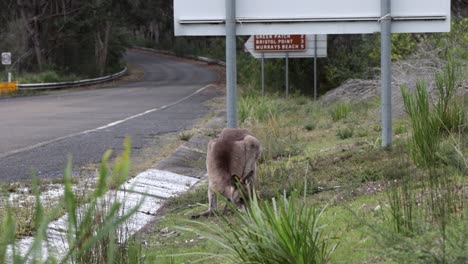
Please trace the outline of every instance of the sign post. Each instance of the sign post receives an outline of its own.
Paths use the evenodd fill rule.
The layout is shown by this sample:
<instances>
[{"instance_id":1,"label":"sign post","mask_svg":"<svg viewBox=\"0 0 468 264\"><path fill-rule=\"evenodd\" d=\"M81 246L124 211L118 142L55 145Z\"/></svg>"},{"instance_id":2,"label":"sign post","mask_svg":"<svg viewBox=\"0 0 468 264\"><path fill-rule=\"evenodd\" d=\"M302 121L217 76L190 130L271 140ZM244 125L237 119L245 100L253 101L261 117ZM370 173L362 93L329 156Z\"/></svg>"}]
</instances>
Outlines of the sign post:
<instances>
[{"instance_id":1,"label":"sign post","mask_svg":"<svg viewBox=\"0 0 468 264\"><path fill-rule=\"evenodd\" d=\"M391 79L391 19L392 21L391 12L391 0L381 0L381 18L379 19L381 26L381 102L382 124L382 148L390 148L392 143L392 102Z\"/></svg>"},{"instance_id":2,"label":"sign post","mask_svg":"<svg viewBox=\"0 0 468 264\"><path fill-rule=\"evenodd\" d=\"M11 81L11 72L8 71L8 65L11 65L11 53L9 52L3 52L2 51L1 56L2 65L5 65L5 70L7 73L7 78L9 84Z\"/></svg>"},{"instance_id":3,"label":"sign post","mask_svg":"<svg viewBox=\"0 0 468 264\"><path fill-rule=\"evenodd\" d=\"M237 128L237 90L236 51L236 0L225 0L226 16L226 21L225 25L226 35L226 80L227 96L226 100L227 104L227 128Z\"/></svg>"},{"instance_id":4,"label":"sign post","mask_svg":"<svg viewBox=\"0 0 468 264\"><path fill-rule=\"evenodd\" d=\"M317 35L314 35L314 44L315 42L314 49L314 100L317 100Z\"/></svg>"},{"instance_id":5,"label":"sign post","mask_svg":"<svg viewBox=\"0 0 468 264\"><path fill-rule=\"evenodd\" d=\"M264 53L262 53L261 60L261 76L262 92L262 96L266 95L265 94L265 85L264 74L265 76L264 71L264 62L265 58Z\"/></svg>"},{"instance_id":6,"label":"sign post","mask_svg":"<svg viewBox=\"0 0 468 264\"><path fill-rule=\"evenodd\" d=\"M290 97L289 96L289 60L288 53L289 55L288 51L286 54L285 63L285 80L286 94L286 98Z\"/></svg>"}]
</instances>

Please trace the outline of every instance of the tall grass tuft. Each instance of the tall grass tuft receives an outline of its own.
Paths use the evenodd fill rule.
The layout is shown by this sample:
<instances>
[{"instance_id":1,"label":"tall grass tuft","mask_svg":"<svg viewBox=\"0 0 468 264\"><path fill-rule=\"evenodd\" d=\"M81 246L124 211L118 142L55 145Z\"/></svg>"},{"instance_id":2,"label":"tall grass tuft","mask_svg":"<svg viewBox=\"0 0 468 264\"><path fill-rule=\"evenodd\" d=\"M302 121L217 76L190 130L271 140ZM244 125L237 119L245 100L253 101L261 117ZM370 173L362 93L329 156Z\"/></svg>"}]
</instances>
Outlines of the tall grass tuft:
<instances>
[{"instance_id":1,"label":"tall grass tuft","mask_svg":"<svg viewBox=\"0 0 468 264\"><path fill-rule=\"evenodd\" d=\"M439 125L441 130L447 132L456 132L468 129L467 124L467 115L462 105L463 101L457 99L458 88L461 84L462 70L454 61L450 61L442 72L436 73L436 86L439 96L435 108L435 113L440 123Z\"/></svg>"},{"instance_id":2,"label":"tall grass tuft","mask_svg":"<svg viewBox=\"0 0 468 264\"><path fill-rule=\"evenodd\" d=\"M108 160L111 155L111 151L106 152L102 160L98 182L91 201L85 207L79 208L76 207L76 199L71 188L71 165L68 166L64 177L65 183L65 205L67 209L68 217L68 231L67 235L69 250L63 261L65 262L70 261L81 263L103 263L112 261L116 256L118 237L120 236L118 227L123 224L137 211L138 207L129 209L125 212L122 212L122 204L114 197L106 197L106 192L110 189L118 188L127 179L130 167L130 140L126 139L124 145L124 150L121 156L117 157L111 174L109 171L108 165Z\"/></svg>"},{"instance_id":3,"label":"tall grass tuft","mask_svg":"<svg viewBox=\"0 0 468 264\"><path fill-rule=\"evenodd\" d=\"M283 195L268 202L259 202L254 196L245 214L234 209L236 221L240 222L241 227L230 228L227 232L216 226L210 226L206 223L197 222L196 224L208 230L212 229L212 232L205 232L200 228L190 230L203 236L225 249L227 253L224 257L229 261L235 263L328 263L338 244L324 234L323 226L318 223L324 210L305 203L306 196L302 197L295 191L290 197ZM231 219L224 216L220 216L221 221L231 227Z\"/></svg>"},{"instance_id":4,"label":"tall grass tuft","mask_svg":"<svg viewBox=\"0 0 468 264\"><path fill-rule=\"evenodd\" d=\"M243 123L254 120L255 121L262 122L270 118L277 118L284 109L284 105L280 101L273 98L267 97L261 97L257 95L250 95L241 97L238 104L238 110L239 122Z\"/></svg>"},{"instance_id":5,"label":"tall grass tuft","mask_svg":"<svg viewBox=\"0 0 468 264\"><path fill-rule=\"evenodd\" d=\"M73 191L71 178L72 168L70 159L64 173L64 194L62 204L67 213L66 247L64 252L54 247L48 239L48 226L56 216L54 212L50 215L45 214L40 198L39 184L37 180L33 181L33 189L36 199L35 211L33 215L36 231L32 245L24 252L18 252L15 237L15 224L11 207L7 205L7 213L2 222L2 230L7 230L0 235L0 263L58 263L109 263L118 262L122 257L122 252L117 252L126 246L117 245L122 234L118 227L127 221L138 209L140 204L133 208L124 209L119 201L114 197L106 196L106 192L113 188L118 188L127 178L130 166L130 141L127 137L124 144L124 151L116 160L111 174L107 164L111 154L110 150L106 153L102 160L97 186L88 204L79 207L78 201Z\"/></svg>"},{"instance_id":6,"label":"tall grass tuft","mask_svg":"<svg viewBox=\"0 0 468 264\"><path fill-rule=\"evenodd\" d=\"M261 143L262 147L262 152L260 158L261 162L275 160L275 159L286 158L292 155L297 155L303 151L303 146L299 144L298 135L294 129L286 124L282 118L272 116L262 123L256 122L251 125L251 130Z\"/></svg>"},{"instance_id":7,"label":"tall grass tuft","mask_svg":"<svg viewBox=\"0 0 468 264\"><path fill-rule=\"evenodd\" d=\"M341 102L339 103L337 103L330 111L331 116L333 121L336 122L343 119L346 119L351 112L352 109L350 104L349 103Z\"/></svg>"},{"instance_id":8,"label":"tall grass tuft","mask_svg":"<svg viewBox=\"0 0 468 264\"><path fill-rule=\"evenodd\" d=\"M387 191L388 199L390 207L390 221L392 224L394 232L404 235L412 236L412 235L416 234L419 228L418 221L422 221L418 214L419 210L417 210L416 192L412 188L414 187L408 179L403 179L403 182L397 186L393 187Z\"/></svg>"},{"instance_id":9,"label":"tall grass tuft","mask_svg":"<svg viewBox=\"0 0 468 264\"><path fill-rule=\"evenodd\" d=\"M410 118L412 129L412 134L410 142L410 147L412 156L415 162L419 165L426 167L433 165L437 159L437 153L439 149L441 134L439 128L439 122L431 112L429 102L426 86L425 82L418 82L416 86L416 92L414 95L410 93L406 87L402 86L401 89L405 108Z\"/></svg>"}]
</instances>

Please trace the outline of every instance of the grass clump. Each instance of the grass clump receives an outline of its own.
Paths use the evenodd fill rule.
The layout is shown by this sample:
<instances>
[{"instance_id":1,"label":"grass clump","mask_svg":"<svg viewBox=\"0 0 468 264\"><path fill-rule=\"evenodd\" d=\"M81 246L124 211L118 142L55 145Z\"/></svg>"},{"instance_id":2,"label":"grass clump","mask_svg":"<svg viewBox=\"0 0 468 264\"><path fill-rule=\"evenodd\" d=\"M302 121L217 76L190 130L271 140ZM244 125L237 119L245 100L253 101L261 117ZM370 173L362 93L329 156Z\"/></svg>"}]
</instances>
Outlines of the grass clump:
<instances>
[{"instance_id":1,"label":"grass clump","mask_svg":"<svg viewBox=\"0 0 468 264\"><path fill-rule=\"evenodd\" d=\"M353 137L354 133L354 129L349 127L345 127L347 128L339 128L336 133L336 135L338 138L343 140L346 139Z\"/></svg>"},{"instance_id":2,"label":"grass clump","mask_svg":"<svg viewBox=\"0 0 468 264\"><path fill-rule=\"evenodd\" d=\"M317 126L316 123L311 122L311 123L306 124L304 127L304 129L308 131L312 131L316 129Z\"/></svg>"},{"instance_id":3,"label":"grass clump","mask_svg":"<svg viewBox=\"0 0 468 264\"><path fill-rule=\"evenodd\" d=\"M431 108L425 82L418 82L416 86L416 94L411 94L406 87L401 87L405 108L410 118L412 129L412 134L410 143L410 147L412 151L413 158L417 164L427 168L440 160L439 149L440 143L443 137L452 132L464 133L466 131L468 122L466 113L460 101L456 97L458 87L460 83L460 72L453 62L449 62L444 71L436 75L436 86L439 92L439 96L435 105Z\"/></svg>"},{"instance_id":4,"label":"grass clump","mask_svg":"<svg viewBox=\"0 0 468 264\"><path fill-rule=\"evenodd\" d=\"M394 133L395 135L399 135L404 134L408 132L407 126L405 124L401 123L397 123L394 128Z\"/></svg>"},{"instance_id":5,"label":"grass clump","mask_svg":"<svg viewBox=\"0 0 468 264\"><path fill-rule=\"evenodd\" d=\"M367 128L360 128L356 130L356 136L362 138L362 137L366 137L369 136L369 129Z\"/></svg>"},{"instance_id":6,"label":"grass clump","mask_svg":"<svg viewBox=\"0 0 468 264\"><path fill-rule=\"evenodd\" d=\"M295 129L284 122L283 118L273 116L261 123L259 122L252 124L250 128L254 135L258 138L262 145L261 162L278 159L286 158L292 155L297 155L303 151L303 146L300 145L298 139L298 135Z\"/></svg>"},{"instance_id":7,"label":"grass clump","mask_svg":"<svg viewBox=\"0 0 468 264\"><path fill-rule=\"evenodd\" d=\"M187 141L195 135L195 131L193 130L186 130L181 132L180 132L178 136L179 139L183 141Z\"/></svg>"},{"instance_id":8,"label":"grass clump","mask_svg":"<svg viewBox=\"0 0 468 264\"><path fill-rule=\"evenodd\" d=\"M341 102L339 103L338 103L330 110L330 114L331 116L333 121L336 122L343 119L346 119L351 112L352 108L350 104L349 103Z\"/></svg>"},{"instance_id":9,"label":"grass clump","mask_svg":"<svg viewBox=\"0 0 468 264\"><path fill-rule=\"evenodd\" d=\"M213 232L204 232L199 230L206 229L206 223L197 223L203 228L190 230L208 239L226 250L224 258L233 263L321 263L328 263L338 244L324 232L323 227L319 222L324 210L306 203L306 197L300 197L296 191L289 197L283 195L268 202L259 202L254 196L245 214L235 210L235 219L240 223L240 227L233 227L227 230L220 230L215 226ZM231 220L224 216L220 216L221 221L231 227Z\"/></svg>"},{"instance_id":10,"label":"grass clump","mask_svg":"<svg viewBox=\"0 0 468 264\"><path fill-rule=\"evenodd\" d=\"M455 64L456 63L452 61L448 63L443 71L436 74L436 86L439 96L435 108L434 114L439 122L439 127L442 132L452 132L465 131L468 129L467 124L467 120L468 116L463 108L463 101L456 98L457 97L458 89L461 85L461 79L463 75L462 68Z\"/></svg>"},{"instance_id":11,"label":"grass clump","mask_svg":"<svg viewBox=\"0 0 468 264\"><path fill-rule=\"evenodd\" d=\"M427 166L436 162L437 156L436 154L438 150L441 137L439 126L439 120L431 113L426 86L425 82L418 82L416 88L416 92L413 96L405 87L401 89L403 97L405 108L411 120L412 132L410 147L413 158L418 165Z\"/></svg>"},{"instance_id":12,"label":"grass clump","mask_svg":"<svg viewBox=\"0 0 468 264\"><path fill-rule=\"evenodd\" d=\"M251 95L249 96L241 97L238 103L238 115L240 124L250 121L255 121L262 122L270 118L277 118L284 109L284 106L279 100Z\"/></svg>"}]
</instances>

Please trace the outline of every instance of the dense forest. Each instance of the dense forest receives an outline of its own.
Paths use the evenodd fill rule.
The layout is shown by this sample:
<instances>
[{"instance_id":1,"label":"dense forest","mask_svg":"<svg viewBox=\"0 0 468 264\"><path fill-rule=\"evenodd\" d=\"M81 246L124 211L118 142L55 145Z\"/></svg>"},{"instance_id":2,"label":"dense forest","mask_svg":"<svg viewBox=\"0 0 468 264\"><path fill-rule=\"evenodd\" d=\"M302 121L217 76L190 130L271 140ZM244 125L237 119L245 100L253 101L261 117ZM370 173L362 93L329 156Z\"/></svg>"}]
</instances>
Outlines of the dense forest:
<instances>
[{"instance_id":1,"label":"dense forest","mask_svg":"<svg viewBox=\"0 0 468 264\"><path fill-rule=\"evenodd\" d=\"M113 71L121 67L120 60L125 49L133 44L131 39L140 31L144 32L144 37L155 40L159 38L158 31L167 29L171 31L170 19L172 8L169 1L157 1L145 0L141 1L125 0L1 0L0 8L0 50L13 52L13 68L20 72L41 71L52 69L57 71L85 76L93 76L100 75ZM163 21L169 24L162 28L161 19L164 15L168 18Z\"/></svg>"},{"instance_id":2,"label":"dense forest","mask_svg":"<svg viewBox=\"0 0 468 264\"><path fill-rule=\"evenodd\" d=\"M144 46L173 51L180 55L189 54L202 54L217 58L224 59L224 39L211 37L173 37L173 8L172 1L152 0L1 0L0 6L0 50L13 52L13 61L12 70L18 73L39 72L50 70L63 74L73 74L77 76L92 77L114 72L122 68L121 60L125 50L132 45ZM372 78L374 73L368 70L379 67L379 35L335 35L328 37L328 58L319 60L320 84L325 90L338 85L345 80L351 78ZM292 88L304 93L309 93L312 81L312 61L304 59L292 60L290 67L291 71ZM429 36L405 34L394 34L393 57L398 60L412 53L419 43L428 42ZM280 60L270 60L266 67L268 77L267 84L274 90L281 86L283 75L275 73L282 70L284 62ZM468 13L468 0L452 0L453 21L461 21ZM242 46L247 37L238 37L239 64L256 67L258 63L242 52ZM248 74L250 70L239 80L256 84ZM462 32L467 26L465 22L457 31ZM240 68L240 75L244 73Z\"/></svg>"}]
</instances>

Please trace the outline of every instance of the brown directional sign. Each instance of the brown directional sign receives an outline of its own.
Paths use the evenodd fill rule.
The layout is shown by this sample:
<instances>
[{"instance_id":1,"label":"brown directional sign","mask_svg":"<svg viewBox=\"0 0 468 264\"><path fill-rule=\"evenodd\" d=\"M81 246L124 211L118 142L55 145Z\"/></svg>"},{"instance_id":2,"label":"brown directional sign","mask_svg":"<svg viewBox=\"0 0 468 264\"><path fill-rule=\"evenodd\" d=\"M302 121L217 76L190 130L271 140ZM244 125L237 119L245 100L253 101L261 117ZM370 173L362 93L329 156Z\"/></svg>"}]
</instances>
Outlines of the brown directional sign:
<instances>
[{"instance_id":1,"label":"brown directional sign","mask_svg":"<svg viewBox=\"0 0 468 264\"><path fill-rule=\"evenodd\" d=\"M254 35L254 50L259 52L292 51L304 51L306 48L306 35Z\"/></svg>"}]
</instances>

